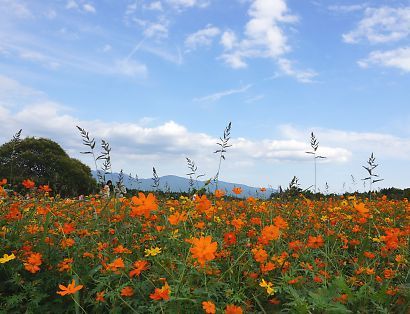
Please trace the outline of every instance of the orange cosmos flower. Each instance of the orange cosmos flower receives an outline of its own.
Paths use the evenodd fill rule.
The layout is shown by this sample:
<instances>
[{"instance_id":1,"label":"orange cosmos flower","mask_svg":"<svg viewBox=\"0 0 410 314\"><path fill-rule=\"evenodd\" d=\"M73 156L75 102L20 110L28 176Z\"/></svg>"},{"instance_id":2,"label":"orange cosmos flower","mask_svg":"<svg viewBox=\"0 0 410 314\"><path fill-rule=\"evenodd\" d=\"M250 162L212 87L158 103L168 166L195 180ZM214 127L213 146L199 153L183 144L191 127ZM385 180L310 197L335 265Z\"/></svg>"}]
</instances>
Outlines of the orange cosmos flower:
<instances>
[{"instance_id":1,"label":"orange cosmos flower","mask_svg":"<svg viewBox=\"0 0 410 314\"><path fill-rule=\"evenodd\" d=\"M103 291L101 292L97 292L96 295L96 301L99 302L105 302L104 296L105 292Z\"/></svg>"},{"instance_id":2,"label":"orange cosmos flower","mask_svg":"<svg viewBox=\"0 0 410 314\"><path fill-rule=\"evenodd\" d=\"M364 256L370 259L374 259L376 256L374 253L366 251L365 253L364 251Z\"/></svg>"},{"instance_id":3,"label":"orange cosmos flower","mask_svg":"<svg viewBox=\"0 0 410 314\"><path fill-rule=\"evenodd\" d=\"M8 179L4 178L0 181L0 186L2 186L6 184L7 184L7 180Z\"/></svg>"},{"instance_id":4,"label":"orange cosmos flower","mask_svg":"<svg viewBox=\"0 0 410 314\"><path fill-rule=\"evenodd\" d=\"M224 196L225 195L225 191L223 190L218 189L216 190L215 190L214 194L216 198L220 198Z\"/></svg>"},{"instance_id":5,"label":"orange cosmos flower","mask_svg":"<svg viewBox=\"0 0 410 314\"><path fill-rule=\"evenodd\" d=\"M42 257L41 253L31 253L26 262L25 264L24 262L24 266L26 270L32 273L35 273L39 271L40 269L40 267L39 267L42 263Z\"/></svg>"},{"instance_id":6,"label":"orange cosmos flower","mask_svg":"<svg viewBox=\"0 0 410 314\"><path fill-rule=\"evenodd\" d=\"M236 218L232 220L231 223L235 228L238 232L245 224L245 222L240 218Z\"/></svg>"},{"instance_id":7,"label":"orange cosmos flower","mask_svg":"<svg viewBox=\"0 0 410 314\"><path fill-rule=\"evenodd\" d=\"M67 235L68 234L73 233L71 232L75 231L75 225L72 223L65 223L62 228L62 232Z\"/></svg>"},{"instance_id":8,"label":"orange cosmos flower","mask_svg":"<svg viewBox=\"0 0 410 314\"><path fill-rule=\"evenodd\" d=\"M194 226L199 229L204 229L205 227L205 223L201 221L197 223L194 225Z\"/></svg>"},{"instance_id":9,"label":"orange cosmos flower","mask_svg":"<svg viewBox=\"0 0 410 314\"><path fill-rule=\"evenodd\" d=\"M200 197L196 197L195 200L196 204L195 206L197 210L201 213L207 211L211 206L212 205L210 200L208 200L206 195L205 194Z\"/></svg>"},{"instance_id":10,"label":"orange cosmos flower","mask_svg":"<svg viewBox=\"0 0 410 314\"><path fill-rule=\"evenodd\" d=\"M41 185L40 187L39 185L39 190L45 192L50 192L53 190L47 185Z\"/></svg>"},{"instance_id":11,"label":"orange cosmos flower","mask_svg":"<svg viewBox=\"0 0 410 314\"><path fill-rule=\"evenodd\" d=\"M242 188L238 187L234 187L232 190L233 193L237 195L241 194L242 192Z\"/></svg>"},{"instance_id":12,"label":"orange cosmos flower","mask_svg":"<svg viewBox=\"0 0 410 314\"><path fill-rule=\"evenodd\" d=\"M319 237L309 236L309 237L308 241L307 246L311 248L318 248L324 245L324 241L321 235L317 236Z\"/></svg>"},{"instance_id":13,"label":"orange cosmos flower","mask_svg":"<svg viewBox=\"0 0 410 314\"><path fill-rule=\"evenodd\" d=\"M187 220L187 214L184 210L182 213L176 212L170 216L169 215L168 221L169 221L171 225L176 225Z\"/></svg>"},{"instance_id":14,"label":"orange cosmos flower","mask_svg":"<svg viewBox=\"0 0 410 314\"><path fill-rule=\"evenodd\" d=\"M63 296L75 293L83 288L83 285L81 285L75 286L75 280L73 279L71 283L66 287L60 284L59 287L59 289L62 291L57 291L57 295L58 294L62 296Z\"/></svg>"},{"instance_id":15,"label":"orange cosmos flower","mask_svg":"<svg viewBox=\"0 0 410 314\"><path fill-rule=\"evenodd\" d=\"M145 218L149 218L151 211L154 211L158 209L158 206L156 198L152 193L149 193L147 197L146 197L144 193L140 192L139 191L138 197L134 196L132 198L132 203L137 206L133 206L131 203L131 209L130 216L133 217L145 215Z\"/></svg>"},{"instance_id":16,"label":"orange cosmos flower","mask_svg":"<svg viewBox=\"0 0 410 314\"><path fill-rule=\"evenodd\" d=\"M139 260L135 262L134 261L133 267L134 265L134 269L129 272L129 277L138 276L142 273L141 272L148 269L148 262L144 260Z\"/></svg>"},{"instance_id":17,"label":"orange cosmos flower","mask_svg":"<svg viewBox=\"0 0 410 314\"><path fill-rule=\"evenodd\" d=\"M117 272L119 268L125 268L124 262L123 262L122 258L117 258L111 263L107 265L107 269L111 270L115 272Z\"/></svg>"},{"instance_id":18,"label":"orange cosmos flower","mask_svg":"<svg viewBox=\"0 0 410 314\"><path fill-rule=\"evenodd\" d=\"M270 226L266 226L262 229L261 234L262 232L261 238L259 239L262 244L268 244L266 243L272 240L276 240L279 238L280 234L280 230L277 226L271 225Z\"/></svg>"},{"instance_id":19,"label":"orange cosmos flower","mask_svg":"<svg viewBox=\"0 0 410 314\"><path fill-rule=\"evenodd\" d=\"M391 269L385 269L383 273L384 277L384 278L388 279L392 279L395 275L395 271Z\"/></svg>"},{"instance_id":20,"label":"orange cosmos flower","mask_svg":"<svg viewBox=\"0 0 410 314\"><path fill-rule=\"evenodd\" d=\"M203 301L202 303L202 307L205 313L208 314L215 314L216 312L216 308L214 303L210 301Z\"/></svg>"},{"instance_id":21,"label":"orange cosmos flower","mask_svg":"<svg viewBox=\"0 0 410 314\"><path fill-rule=\"evenodd\" d=\"M23 181L22 184L25 188L30 189L34 188L35 187L35 183L29 179L27 179Z\"/></svg>"},{"instance_id":22,"label":"orange cosmos flower","mask_svg":"<svg viewBox=\"0 0 410 314\"><path fill-rule=\"evenodd\" d=\"M217 242L212 242L212 236L208 236L206 237L194 238L191 240L193 245L194 246L190 248L190 252L191 252L193 257L196 258L201 265L203 267L207 261L211 261L211 260L215 259L215 253L217 249Z\"/></svg>"},{"instance_id":23,"label":"orange cosmos flower","mask_svg":"<svg viewBox=\"0 0 410 314\"><path fill-rule=\"evenodd\" d=\"M113 252L116 253L121 254L119 253L130 254L132 253L132 251L126 248L121 245L118 245L117 247L113 249Z\"/></svg>"},{"instance_id":24,"label":"orange cosmos flower","mask_svg":"<svg viewBox=\"0 0 410 314\"><path fill-rule=\"evenodd\" d=\"M364 216L368 216L369 212L369 209L365 207L365 204L363 203L358 203L360 204L355 204L354 207L358 212L360 215Z\"/></svg>"},{"instance_id":25,"label":"orange cosmos flower","mask_svg":"<svg viewBox=\"0 0 410 314\"><path fill-rule=\"evenodd\" d=\"M231 245L235 244L237 240L235 234L236 233L230 232L229 233L225 233L224 236L224 241L225 245Z\"/></svg>"},{"instance_id":26,"label":"orange cosmos flower","mask_svg":"<svg viewBox=\"0 0 410 314\"><path fill-rule=\"evenodd\" d=\"M267 260L268 256L267 251L263 249L258 249L256 248L252 250L252 252L254 256L255 261L260 262L258 263L263 263Z\"/></svg>"},{"instance_id":27,"label":"orange cosmos flower","mask_svg":"<svg viewBox=\"0 0 410 314\"><path fill-rule=\"evenodd\" d=\"M227 306L225 310L225 314L243 314L243 311L241 307L230 304L228 305Z\"/></svg>"},{"instance_id":28,"label":"orange cosmos flower","mask_svg":"<svg viewBox=\"0 0 410 314\"><path fill-rule=\"evenodd\" d=\"M343 295L339 295L341 296L334 299L335 302L339 302L345 304L347 303L348 299L348 295L346 294L341 294Z\"/></svg>"},{"instance_id":29,"label":"orange cosmos flower","mask_svg":"<svg viewBox=\"0 0 410 314\"><path fill-rule=\"evenodd\" d=\"M166 282L165 285L163 287L159 288L155 288L154 293L150 294L150 298L158 301L162 299L163 300L169 300L171 291L169 286Z\"/></svg>"},{"instance_id":30,"label":"orange cosmos flower","mask_svg":"<svg viewBox=\"0 0 410 314\"><path fill-rule=\"evenodd\" d=\"M273 219L274 223L274 225L280 229L287 229L288 227L288 223L280 216L278 216Z\"/></svg>"},{"instance_id":31,"label":"orange cosmos flower","mask_svg":"<svg viewBox=\"0 0 410 314\"><path fill-rule=\"evenodd\" d=\"M134 295L134 289L133 291L132 287L127 286L125 287L121 290L121 296L130 297Z\"/></svg>"},{"instance_id":32,"label":"orange cosmos flower","mask_svg":"<svg viewBox=\"0 0 410 314\"><path fill-rule=\"evenodd\" d=\"M300 251L303 247L303 245L301 241L297 240L293 241L288 243L289 249L294 251L296 252Z\"/></svg>"},{"instance_id":33,"label":"orange cosmos flower","mask_svg":"<svg viewBox=\"0 0 410 314\"><path fill-rule=\"evenodd\" d=\"M62 239L60 243L60 244L62 248L71 247L75 244L75 240L71 238L65 238L67 239Z\"/></svg>"},{"instance_id":34,"label":"orange cosmos flower","mask_svg":"<svg viewBox=\"0 0 410 314\"><path fill-rule=\"evenodd\" d=\"M73 261L73 258L65 258L63 261L58 264L58 268L60 272L67 271L67 272L71 270L72 265Z\"/></svg>"}]
</instances>

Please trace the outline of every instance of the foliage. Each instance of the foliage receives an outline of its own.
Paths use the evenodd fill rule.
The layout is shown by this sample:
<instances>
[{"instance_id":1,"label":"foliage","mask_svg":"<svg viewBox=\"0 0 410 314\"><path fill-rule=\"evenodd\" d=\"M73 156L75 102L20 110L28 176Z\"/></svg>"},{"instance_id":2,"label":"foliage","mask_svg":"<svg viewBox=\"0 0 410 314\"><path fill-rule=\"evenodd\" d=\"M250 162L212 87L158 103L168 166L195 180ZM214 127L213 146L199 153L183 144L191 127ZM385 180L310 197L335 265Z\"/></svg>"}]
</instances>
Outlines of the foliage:
<instances>
[{"instance_id":1,"label":"foliage","mask_svg":"<svg viewBox=\"0 0 410 314\"><path fill-rule=\"evenodd\" d=\"M81 194L87 195L95 189L95 180L92 178L90 168L76 159L70 158L64 150L56 143L48 139L40 138L26 138L17 142L13 140L0 146L0 177L6 178L11 182L21 182L25 179L29 178L42 185L48 185L54 193L57 193L63 196L77 196ZM10 169L13 169L12 177L10 177ZM22 189L16 186L15 190Z\"/></svg>"}]
</instances>

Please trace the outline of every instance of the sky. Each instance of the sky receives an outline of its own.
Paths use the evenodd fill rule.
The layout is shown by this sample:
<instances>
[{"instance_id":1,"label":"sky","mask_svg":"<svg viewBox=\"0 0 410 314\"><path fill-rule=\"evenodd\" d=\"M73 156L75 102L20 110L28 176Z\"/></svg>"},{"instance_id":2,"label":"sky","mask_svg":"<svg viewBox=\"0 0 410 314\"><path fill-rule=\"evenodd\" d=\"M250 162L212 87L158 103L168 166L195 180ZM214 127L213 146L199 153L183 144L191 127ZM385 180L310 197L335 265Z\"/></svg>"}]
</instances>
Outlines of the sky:
<instances>
[{"instance_id":1,"label":"sky","mask_svg":"<svg viewBox=\"0 0 410 314\"><path fill-rule=\"evenodd\" d=\"M361 180L368 175L363 167L373 152L379 165L374 171L384 179L374 187L410 187L410 1L402 0L163 0L0 0L0 144L7 142L21 128L23 136L45 137L56 141L72 156L95 168L90 155L80 154L84 149L77 125L87 130L96 141L98 153L102 139L110 143L112 170L145 178L151 177L154 166L159 176L173 174L185 177L188 172L186 156L195 161L199 173L210 179L216 174L218 167L217 143L228 123L232 122L230 145L221 164L220 180L260 187L286 187L295 175L303 189L314 185L314 165L310 150L311 131L319 142L318 154L327 157L317 163L317 188L322 191L342 192L368 189Z\"/></svg>"}]
</instances>

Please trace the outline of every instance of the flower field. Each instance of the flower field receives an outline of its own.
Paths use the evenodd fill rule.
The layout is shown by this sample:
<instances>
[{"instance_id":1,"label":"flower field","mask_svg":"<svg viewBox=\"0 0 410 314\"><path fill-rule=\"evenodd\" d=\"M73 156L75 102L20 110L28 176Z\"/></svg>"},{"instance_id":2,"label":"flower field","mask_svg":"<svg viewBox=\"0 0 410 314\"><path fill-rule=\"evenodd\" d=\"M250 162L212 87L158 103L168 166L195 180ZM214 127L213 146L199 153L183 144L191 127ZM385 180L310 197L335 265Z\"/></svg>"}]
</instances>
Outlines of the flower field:
<instances>
[{"instance_id":1,"label":"flower field","mask_svg":"<svg viewBox=\"0 0 410 314\"><path fill-rule=\"evenodd\" d=\"M250 197L246 199L225 197L223 191L194 198L181 197L177 199L145 193L128 198L106 199L96 195L79 200L52 198L47 186L37 187L28 180L23 183L29 193L25 196L9 195L0 187L0 313L67 313L271 313L280 312L303 313L408 313L410 295L409 278L409 223L410 205L407 200L391 201L385 197L377 199L329 198L313 201L304 198L263 200Z\"/></svg>"}]
</instances>

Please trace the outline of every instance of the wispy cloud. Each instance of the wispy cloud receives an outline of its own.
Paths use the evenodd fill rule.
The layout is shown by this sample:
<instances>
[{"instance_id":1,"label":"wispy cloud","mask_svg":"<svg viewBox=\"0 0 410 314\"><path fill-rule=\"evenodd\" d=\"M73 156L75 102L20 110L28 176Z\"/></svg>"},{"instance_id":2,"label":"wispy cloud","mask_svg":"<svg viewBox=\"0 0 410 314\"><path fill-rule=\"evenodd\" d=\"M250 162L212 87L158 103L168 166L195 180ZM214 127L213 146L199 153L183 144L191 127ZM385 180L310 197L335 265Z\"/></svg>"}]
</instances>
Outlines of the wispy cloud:
<instances>
[{"instance_id":1,"label":"wispy cloud","mask_svg":"<svg viewBox=\"0 0 410 314\"><path fill-rule=\"evenodd\" d=\"M144 4L143 7L145 10L162 11L163 11L162 1L154 1L147 4Z\"/></svg>"},{"instance_id":2,"label":"wispy cloud","mask_svg":"<svg viewBox=\"0 0 410 314\"><path fill-rule=\"evenodd\" d=\"M257 96L250 97L245 100L246 103L254 103L259 101L265 98L265 95L261 94L259 95L255 95Z\"/></svg>"},{"instance_id":3,"label":"wispy cloud","mask_svg":"<svg viewBox=\"0 0 410 314\"><path fill-rule=\"evenodd\" d=\"M222 98L235 94L243 93L245 92L253 86L249 84L237 89L232 89L226 90L209 95L202 97L192 99L196 102L214 102L218 101Z\"/></svg>"},{"instance_id":4,"label":"wispy cloud","mask_svg":"<svg viewBox=\"0 0 410 314\"><path fill-rule=\"evenodd\" d=\"M410 47L403 47L405 48L400 48L392 50L382 51L374 51L370 53L370 55L366 58L358 61L359 66L363 68L367 68L371 65L375 65L385 67L397 68L405 72L410 72Z\"/></svg>"},{"instance_id":5,"label":"wispy cloud","mask_svg":"<svg viewBox=\"0 0 410 314\"><path fill-rule=\"evenodd\" d=\"M94 6L88 3L84 3L86 4L83 4L83 8L85 12L94 13L96 13L96 10Z\"/></svg>"},{"instance_id":6,"label":"wispy cloud","mask_svg":"<svg viewBox=\"0 0 410 314\"><path fill-rule=\"evenodd\" d=\"M333 12L342 13L349 13L353 12L360 11L366 8L368 5L367 3L363 3L361 4L343 5L332 5L328 6L328 10Z\"/></svg>"},{"instance_id":7,"label":"wispy cloud","mask_svg":"<svg viewBox=\"0 0 410 314\"><path fill-rule=\"evenodd\" d=\"M305 83L312 83L314 78L318 75L316 71L310 70L300 70L295 68L293 62L285 58L280 58L278 61L279 68L281 69L283 73L296 79L300 82Z\"/></svg>"},{"instance_id":8,"label":"wispy cloud","mask_svg":"<svg viewBox=\"0 0 410 314\"><path fill-rule=\"evenodd\" d=\"M68 0L66 3L65 8L68 10L76 10L80 12L87 13L96 13L96 8L91 3L85 2L82 0Z\"/></svg>"},{"instance_id":9,"label":"wispy cloud","mask_svg":"<svg viewBox=\"0 0 410 314\"><path fill-rule=\"evenodd\" d=\"M190 50L194 50L200 46L210 46L212 43L214 38L220 34L220 30L216 27L209 24L204 28L199 30L187 36L185 40L185 46Z\"/></svg>"},{"instance_id":10,"label":"wispy cloud","mask_svg":"<svg viewBox=\"0 0 410 314\"><path fill-rule=\"evenodd\" d=\"M168 37L169 27L169 20L164 16L160 16L155 22L148 20L144 19L134 18L132 20L135 24L142 28L143 32L143 36L147 38L151 38L156 40L160 40L164 39Z\"/></svg>"},{"instance_id":11,"label":"wispy cloud","mask_svg":"<svg viewBox=\"0 0 410 314\"><path fill-rule=\"evenodd\" d=\"M35 17L34 16L25 2L18 0L1 0L0 3L0 12L4 12L4 15L7 11L7 16L11 16L16 17L22 19Z\"/></svg>"},{"instance_id":12,"label":"wispy cloud","mask_svg":"<svg viewBox=\"0 0 410 314\"><path fill-rule=\"evenodd\" d=\"M179 10L181 10L194 7L203 8L207 7L210 3L212 1L208 0L166 0L167 3L173 7Z\"/></svg>"},{"instance_id":13,"label":"wispy cloud","mask_svg":"<svg viewBox=\"0 0 410 314\"><path fill-rule=\"evenodd\" d=\"M379 8L367 8L364 12L364 16L355 29L342 35L343 39L345 43L354 44L363 41L367 41L373 44L392 42L398 41L409 36L410 32L410 7L402 7L396 8L384 6Z\"/></svg>"}]
</instances>

